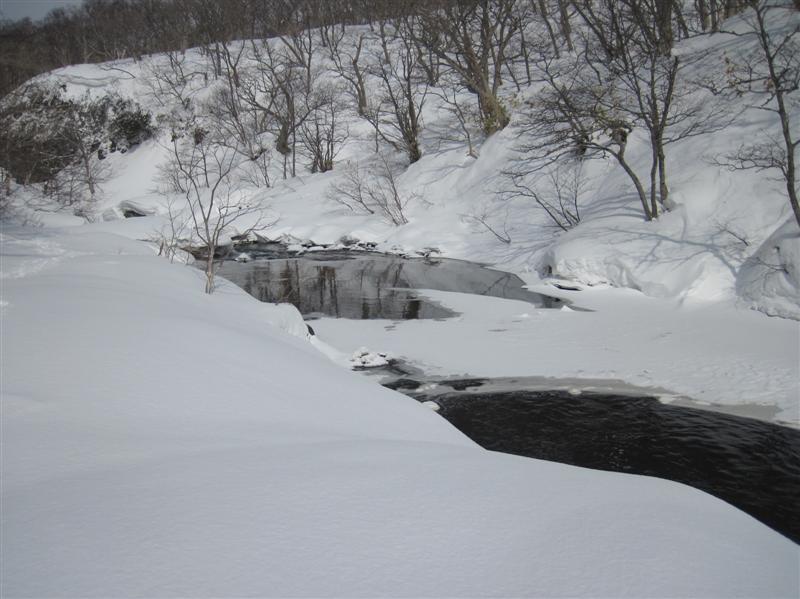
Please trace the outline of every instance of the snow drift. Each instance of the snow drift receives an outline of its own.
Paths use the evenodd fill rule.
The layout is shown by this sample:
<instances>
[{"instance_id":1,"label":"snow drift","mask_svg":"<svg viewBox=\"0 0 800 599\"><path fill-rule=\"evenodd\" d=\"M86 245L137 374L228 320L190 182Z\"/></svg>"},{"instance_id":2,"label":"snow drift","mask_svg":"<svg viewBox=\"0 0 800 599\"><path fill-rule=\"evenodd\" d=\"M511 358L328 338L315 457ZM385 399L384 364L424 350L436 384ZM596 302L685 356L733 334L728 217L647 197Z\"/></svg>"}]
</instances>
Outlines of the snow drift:
<instances>
[{"instance_id":1,"label":"snow drift","mask_svg":"<svg viewBox=\"0 0 800 599\"><path fill-rule=\"evenodd\" d=\"M279 331L295 327L296 313L260 303L229 285L208 296L199 291L202 273L155 257L147 246L115 235L78 230L3 229L2 595L7 596L454 596L792 596L798 592L798 547L743 513L703 493L668 481L591 471L480 450L429 409L332 364L303 339Z\"/></svg>"}]
</instances>

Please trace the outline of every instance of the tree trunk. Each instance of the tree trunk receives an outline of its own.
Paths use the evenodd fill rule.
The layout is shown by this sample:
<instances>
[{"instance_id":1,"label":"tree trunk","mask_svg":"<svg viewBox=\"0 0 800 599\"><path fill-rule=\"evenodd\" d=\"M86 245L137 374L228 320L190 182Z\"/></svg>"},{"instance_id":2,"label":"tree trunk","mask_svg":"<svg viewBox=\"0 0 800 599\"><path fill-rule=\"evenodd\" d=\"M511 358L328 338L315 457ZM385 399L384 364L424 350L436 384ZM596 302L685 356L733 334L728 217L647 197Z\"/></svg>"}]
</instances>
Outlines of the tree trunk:
<instances>
[{"instance_id":1,"label":"tree trunk","mask_svg":"<svg viewBox=\"0 0 800 599\"><path fill-rule=\"evenodd\" d=\"M561 32L567 43L568 50L573 52L574 48L572 38L572 31L569 19L568 4L568 0L559 0L558 5L559 7Z\"/></svg>"},{"instance_id":2,"label":"tree trunk","mask_svg":"<svg viewBox=\"0 0 800 599\"><path fill-rule=\"evenodd\" d=\"M786 163L784 173L789 200L798 225L800 227L800 204L798 200L796 183L795 144L792 138L789 117L789 109L786 105L785 96L786 91L780 85L783 74L775 63L776 52L771 50L763 9L756 7L756 14L759 38L766 60L769 73L769 81L775 90L775 99L778 110L786 152Z\"/></svg>"},{"instance_id":3,"label":"tree trunk","mask_svg":"<svg viewBox=\"0 0 800 599\"><path fill-rule=\"evenodd\" d=\"M488 91L483 90L479 92L479 100L482 122L484 131L488 136L506 127L510 120L504 107L494 94Z\"/></svg>"},{"instance_id":4,"label":"tree trunk","mask_svg":"<svg viewBox=\"0 0 800 599\"><path fill-rule=\"evenodd\" d=\"M696 4L698 12L698 17L700 21L701 30L705 32L710 26L708 9L706 4L706 0L696 0Z\"/></svg>"},{"instance_id":5,"label":"tree trunk","mask_svg":"<svg viewBox=\"0 0 800 599\"><path fill-rule=\"evenodd\" d=\"M674 36L672 26L673 4L671 0L660 0L656 3L656 16L658 33L659 49L661 54L668 57L673 46Z\"/></svg>"},{"instance_id":6,"label":"tree trunk","mask_svg":"<svg viewBox=\"0 0 800 599\"><path fill-rule=\"evenodd\" d=\"M81 148L81 155L84 172L85 180L88 187L91 199L94 199L96 192L96 185L91 170L90 157L92 156L83 148Z\"/></svg>"},{"instance_id":7,"label":"tree trunk","mask_svg":"<svg viewBox=\"0 0 800 599\"><path fill-rule=\"evenodd\" d=\"M214 259L215 248L209 245L207 249L208 253L206 263L206 267L205 272L206 276L205 291L206 294L211 294L214 288L215 268L215 257Z\"/></svg>"},{"instance_id":8,"label":"tree trunk","mask_svg":"<svg viewBox=\"0 0 800 599\"><path fill-rule=\"evenodd\" d=\"M659 139L658 144L659 193L659 197L662 208L666 206L669 194L666 177L666 159L663 146L663 142Z\"/></svg>"},{"instance_id":9,"label":"tree trunk","mask_svg":"<svg viewBox=\"0 0 800 599\"><path fill-rule=\"evenodd\" d=\"M717 0L710 0L710 7L709 11L711 20L711 31L715 33L719 31L719 10Z\"/></svg>"},{"instance_id":10,"label":"tree trunk","mask_svg":"<svg viewBox=\"0 0 800 599\"><path fill-rule=\"evenodd\" d=\"M362 117L365 116L367 108L367 98L365 84L361 73L354 61L354 64L356 69L355 73L356 79L357 107L358 115Z\"/></svg>"},{"instance_id":11,"label":"tree trunk","mask_svg":"<svg viewBox=\"0 0 800 599\"><path fill-rule=\"evenodd\" d=\"M640 202L642 206L646 221L650 221L654 218L649 209L646 192L637 175L626 161L624 157L624 146L617 152L611 152L615 157L635 186Z\"/></svg>"},{"instance_id":12,"label":"tree trunk","mask_svg":"<svg viewBox=\"0 0 800 599\"><path fill-rule=\"evenodd\" d=\"M560 58L560 54L557 40L547 12L547 7L544 0L538 0L539 10L541 17L544 22L549 35L554 52L556 58Z\"/></svg>"},{"instance_id":13,"label":"tree trunk","mask_svg":"<svg viewBox=\"0 0 800 599\"><path fill-rule=\"evenodd\" d=\"M796 176L795 153L795 146L792 139L789 124L789 116L784 103L783 94L781 93L777 95L779 102L779 112L781 119L782 129L787 152L786 153L786 166L785 177L788 197L799 228L800 226L800 204L798 201Z\"/></svg>"},{"instance_id":14,"label":"tree trunk","mask_svg":"<svg viewBox=\"0 0 800 599\"><path fill-rule=\"evenodd\" d=\"M658 171L659 167L658 152L655 141L651 139L651 157L650 180L650 214L651 218L656 218L658 214L658 190Z\"/></svg>"}]
</instances>

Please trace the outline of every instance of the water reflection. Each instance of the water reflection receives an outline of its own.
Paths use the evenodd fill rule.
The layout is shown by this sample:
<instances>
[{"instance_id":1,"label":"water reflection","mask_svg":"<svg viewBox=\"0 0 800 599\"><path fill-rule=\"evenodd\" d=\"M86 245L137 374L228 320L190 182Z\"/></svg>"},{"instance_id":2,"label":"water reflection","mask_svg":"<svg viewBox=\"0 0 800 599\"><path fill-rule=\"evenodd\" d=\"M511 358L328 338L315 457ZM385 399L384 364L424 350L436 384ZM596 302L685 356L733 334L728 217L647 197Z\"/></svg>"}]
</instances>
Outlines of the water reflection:
<instances>
[{"instance_id":1,"label":"water reflection","mask_svg":"<svg viewBox=\"0 0 800 599\"><path fill-rule=\"evenodd\" d=\"M291 302L306 316L323 315L354 319L426 319L451 317L454 313L436 303L417 296L413 289L427 289L475 294L526 301L540 307L561 307L561 300L523 290L523 281L517 276L463 261L404 258L373 253L347 252L320 252L301 257L253 261L245 263L226 261L218 273L263 302Z\"/></svg>"}]
</instances>

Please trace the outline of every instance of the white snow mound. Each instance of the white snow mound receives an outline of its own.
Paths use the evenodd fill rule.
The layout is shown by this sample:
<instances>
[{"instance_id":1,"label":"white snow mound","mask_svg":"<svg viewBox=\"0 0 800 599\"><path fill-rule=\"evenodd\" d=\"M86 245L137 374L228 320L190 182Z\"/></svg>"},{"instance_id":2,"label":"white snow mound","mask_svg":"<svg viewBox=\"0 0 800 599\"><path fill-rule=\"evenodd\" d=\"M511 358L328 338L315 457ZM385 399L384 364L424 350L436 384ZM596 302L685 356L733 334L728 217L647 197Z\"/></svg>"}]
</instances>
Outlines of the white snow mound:
<instances>
[{"instance_id":1,"label":"white snow mound","mask_svg":"<svg viewBox=\"0 0 800 599\"><path fill-rule=\"evenodd\" d=\"M741 297L753 307L770 315L800 320L800 305L797 300L800 296L800 232L794 219L790 219L773 233L741 268L737 281L737 289Z\"/></svg>"}]
</instances>

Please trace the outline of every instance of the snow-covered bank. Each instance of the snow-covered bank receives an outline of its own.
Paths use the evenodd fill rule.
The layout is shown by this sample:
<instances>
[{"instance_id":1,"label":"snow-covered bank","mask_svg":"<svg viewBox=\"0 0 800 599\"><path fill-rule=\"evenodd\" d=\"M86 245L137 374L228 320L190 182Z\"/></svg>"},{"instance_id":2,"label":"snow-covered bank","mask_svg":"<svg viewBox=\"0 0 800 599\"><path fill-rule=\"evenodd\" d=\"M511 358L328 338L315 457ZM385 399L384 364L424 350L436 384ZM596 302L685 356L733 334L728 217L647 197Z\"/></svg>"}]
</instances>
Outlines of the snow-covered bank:
<instances>
[{"instance_id":1,"label":"snow-covered bank","mask_svg":"<svg viewBox=\"0 0 800 599\"><path fill-rule=\"evenodd\" d=\"M438 321L420 320L393 322L371 320L359 321L325 318L313 323L319 337L349 353L362 345L403 358L430 375L496 377L533 376L575 378L579 388L581 379L619 379L646 389L661 388L654 392L669 401L683 395L702 405L737 406L743 414L758 414L796 426L800 425L800 327L796 321L771 318L757 312L737 310L723 305L702 303L690 305L650 298L631 290L585 288L581 291L562 291L541 282L529 285L533 290L562 297L589 311L540 309L519 301L426 290L423 295L460 314L457 318Z\"/></svg>"},{"instance_id":2,"label":"snow-covered bank","mask_svg":"<svg viewBox=\"0 0 800 599\"><path fill-rule=\"evenodd\" d=\"M651 596L788 597L798 595L798 547L720 500L683 486L660 480L598 472L486 452L473 445L430 410L331 364L304 339L295 313L261 304L228 285L209 297L201 293L201 273L154 257L149 246L82 226L68 230L4 228L2 243L2 366L2 596L460 596Z\"/></svg>"},{"instance_id":3,"label":"snow-covered bank","mask_svg":"<svg viewBox=\"0 0 800 599\"><path fill-rule=\"evenodd\" d=\"M800 310L797 303L800 296L800 233L794 223L790 221L776 230L748 260L740 271L737 280L740 295L749 300L760 310L770 315L787 318L800 319Z\"/></svg>"}]
</instances>

